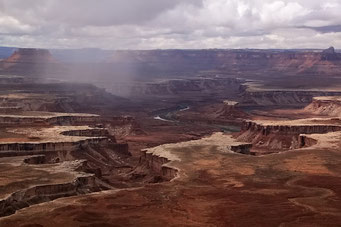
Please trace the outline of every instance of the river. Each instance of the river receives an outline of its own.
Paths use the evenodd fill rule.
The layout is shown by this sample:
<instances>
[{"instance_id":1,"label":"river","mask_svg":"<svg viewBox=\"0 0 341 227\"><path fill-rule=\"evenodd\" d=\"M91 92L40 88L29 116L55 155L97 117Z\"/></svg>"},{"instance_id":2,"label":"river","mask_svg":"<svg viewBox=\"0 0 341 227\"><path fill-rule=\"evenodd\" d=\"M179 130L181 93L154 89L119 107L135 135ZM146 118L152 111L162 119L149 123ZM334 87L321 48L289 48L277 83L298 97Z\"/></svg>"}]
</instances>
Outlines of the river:
<instances>
[{"instance_id":1,"label":"river","mask_svg":"<svg viewBox=\"0 0 341 227\"><path fill-rule=\"evenodd\" d=\"M176 113L184 111L190 110L190 105L181 104L180 105L173 107L156 111L152 114L154 115L153 119L168 122L172 122L176 124L188 125L192 125L194 124L212 128L219 129L219 131L230 133L235 132L239 132L241 127L234 125L229 124L231 125L225 124L227 125L217 124L210 124L198 121L199 122L191 122L191 123L179 121L179 120L175 118Z\"/></svg>"}]
</instances>

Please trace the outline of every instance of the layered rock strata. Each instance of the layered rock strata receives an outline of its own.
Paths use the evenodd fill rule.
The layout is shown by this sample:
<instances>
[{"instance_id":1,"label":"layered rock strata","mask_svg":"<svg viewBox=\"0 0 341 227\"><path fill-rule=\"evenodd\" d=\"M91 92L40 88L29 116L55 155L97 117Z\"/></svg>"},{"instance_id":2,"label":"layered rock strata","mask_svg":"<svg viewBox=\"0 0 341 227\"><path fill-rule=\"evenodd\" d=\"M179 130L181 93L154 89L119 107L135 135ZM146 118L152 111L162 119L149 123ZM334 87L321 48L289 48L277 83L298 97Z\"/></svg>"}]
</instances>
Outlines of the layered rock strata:
<instances>
[{"instance_id":1,"label":"layered rock strata","mask_svg":"<svg viewBox=\"0 0 341 227\"><path fill-rule=\"evenodd\" d=\"M315 118L311 119L305 119L289 121L274 121L266 120L244 121L242 128L242 132L239 134L237 136L238 141L251 142L254 146L254 148L262 148L268 150L267 152L274 152L282 150L294 149L314 143L310 141L299 136L302 134L321 134L331 132L341 131L341 124L340 120L333 119Z\"/></svg>"},{"instance_id":2,"label":"layered rock strata","mask_svg":"<svg viewBox=\"0 0 341 227\"><path fill-rule=\"evenodd\" d=\"M100 146L108 145L111 141L109 138L105 137L108 133L105 129L91 128L87 126L54 126L56 127L48 128L33 129L31 128L21 128L9 129L8 131L12 133L25 135L29 138L31 138L36 141L25 142L20 142L20 138L17 138L18 142L5 142L7 141L0 142L0 155L4 157L5 156L10 156L34 154L50 152L73 151L87 146L94 145L102 145Z\"/></svg>"},{"instance_id":3,"label":"layered rock strata","mask_svg":"<svg viewBox=\"0 0 341 227\"><path fill-rule=\"evenodd\" d=\"M66 125L89 124L93 124L97 122L99 118L99 115L88 114L66 113L39 112L26 112L21 115L16 115L4 114L0 115L0 125L16 125L18 124L22 126L29 125L45 124L46 125Z\"/></svg>"},{"instance_id":4,"label":"layered rock strata","mask_svg":"<svg viewBox=\"0 0 341 227\"><path fill-rule=\"evenodd\" d=\"M20 128L12 126L1 132L8 137L1 138L0 145L0 170L6 175L6 179L3 179L4 185L0 189L0 216L5 216L10 215L23 208L36 204L50 201L58 198L71 196L93 192L113 188L109 184L102 181L102 169L106 170L114 167L121 162L119 156L123 157L128 155L128 148L127 144L120 144L116 143L115 137L111 136L105 128L95 128L87 126L51 126L50 124L58 125L57 124L94 123L94 119L98 119L98 115L82 114L43 113L43 115L39 115L31 113L31 116L25 116L13 115L8 118L30 120L39 119L48 125L43 126L35 121L30 126L20 125Z\"/></svg>"}]
</instances>

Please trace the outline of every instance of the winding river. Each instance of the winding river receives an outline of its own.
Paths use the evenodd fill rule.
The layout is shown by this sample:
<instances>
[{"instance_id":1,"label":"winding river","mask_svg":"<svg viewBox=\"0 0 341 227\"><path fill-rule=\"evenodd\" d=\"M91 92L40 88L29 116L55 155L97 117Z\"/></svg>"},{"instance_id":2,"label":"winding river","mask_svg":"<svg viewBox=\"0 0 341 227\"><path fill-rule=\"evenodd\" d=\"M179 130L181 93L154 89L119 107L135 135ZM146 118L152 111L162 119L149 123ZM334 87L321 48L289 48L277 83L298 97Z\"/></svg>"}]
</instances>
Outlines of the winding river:
<instances>
[{"instance_id":1,"label":"winding river","mask_svg":"<svg viewBox=\"0 0 341 227\"><path fill-rule=\"evenodd\" d=\"M189 110L190 106L185 104L181 104L174 107L160 110L153 113L154 116L153 119L168 122L172 122L178 124L186 125L191 124L191 125L195 124L199 125L213 128L218 129L223 132L231 133L234 132L238 132L240 131L240 127L235 125L230 124L232 125L225 124L227 125L215 124L210 124L202 122L191 122L191 123L179 121L179 120L175 118L176 114L176 113Z\"/></svg>"}]
</instances>

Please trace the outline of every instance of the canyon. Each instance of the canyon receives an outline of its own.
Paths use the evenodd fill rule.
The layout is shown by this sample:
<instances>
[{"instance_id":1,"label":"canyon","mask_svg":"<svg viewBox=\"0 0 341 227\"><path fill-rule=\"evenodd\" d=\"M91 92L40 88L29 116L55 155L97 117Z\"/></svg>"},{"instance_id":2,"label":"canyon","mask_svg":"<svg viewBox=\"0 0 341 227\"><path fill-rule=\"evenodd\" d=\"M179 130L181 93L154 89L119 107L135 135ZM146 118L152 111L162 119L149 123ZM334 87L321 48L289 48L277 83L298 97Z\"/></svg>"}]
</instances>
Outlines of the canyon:
<instances>
[{"instance_id":1,"label":"canyon","mask_svg":"<svg viewBox=\"0 0 341 227\"><path fill-rule=\"evenodd\" d=\"M148 50L105 51L102 58L98 57L90 63L82 61L86 56L71 62L68 57L72 51L28 49L14 50L0 62L0 137L0 226L259 226L338 226L341 222L341 168L340 142L341 138L340 100L341 94L341 54L330 48L325 50Z\"/></svg>"}]
</instances>

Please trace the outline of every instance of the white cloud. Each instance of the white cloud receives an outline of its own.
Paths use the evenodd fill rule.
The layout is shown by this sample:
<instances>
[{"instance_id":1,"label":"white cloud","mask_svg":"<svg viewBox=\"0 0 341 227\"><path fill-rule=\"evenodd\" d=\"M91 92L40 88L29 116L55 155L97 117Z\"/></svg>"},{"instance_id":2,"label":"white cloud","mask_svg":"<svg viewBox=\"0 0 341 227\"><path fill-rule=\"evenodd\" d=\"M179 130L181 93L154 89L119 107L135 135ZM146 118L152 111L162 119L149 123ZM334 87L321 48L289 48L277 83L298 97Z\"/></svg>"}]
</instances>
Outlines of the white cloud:
<instances>
[{"instance_id":1,"label":"white cloud","mask_svg":"<svg viewBox=\"0 0 341 227\"><path fill-rule=\"evenodd\" d=\"M0 33L3 34L12 34L14 35L19 34L23 34L32 32L34 29L33 27L27 24L21 23L20 21L13 17L5 15L1 16L0 17Z\"/></svg>"},{"instance_id":2,"label":"white cloud","mask_svg":"<svg viewBox=\"0 0 341 227\"><path fill-rule=\"evenodd\" d=\"M276 1L269 4L265 4L260 12L261 22L265 24L271 24L274 26L283 26L286 24L290 24L294 22L296 18L302 17L307 15L307 14L311 12L311 10L305 8L298 3L296 2L290 2L286 3L283 1Z\"/></svg>"},{"instance_id":3,"label":"white cloud","mask_svg":"<svg viewBox=\"0 0 341 227\"><path fill-rule=\"evenodd\" d=\"M312 47L324 48L332 44L341 49L339 28L341 24L341 3L337 0L222 0L132 0L128 1L114 0L0 0L0 38L2 45L66 48L89 47L99 47L109 49L130 49L173 48L283 48ZM322 28L328 25L328 29Z\"/></svg>"}]
</instances>

